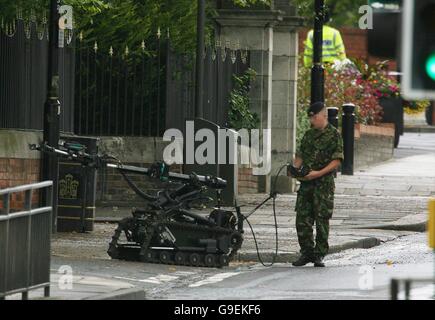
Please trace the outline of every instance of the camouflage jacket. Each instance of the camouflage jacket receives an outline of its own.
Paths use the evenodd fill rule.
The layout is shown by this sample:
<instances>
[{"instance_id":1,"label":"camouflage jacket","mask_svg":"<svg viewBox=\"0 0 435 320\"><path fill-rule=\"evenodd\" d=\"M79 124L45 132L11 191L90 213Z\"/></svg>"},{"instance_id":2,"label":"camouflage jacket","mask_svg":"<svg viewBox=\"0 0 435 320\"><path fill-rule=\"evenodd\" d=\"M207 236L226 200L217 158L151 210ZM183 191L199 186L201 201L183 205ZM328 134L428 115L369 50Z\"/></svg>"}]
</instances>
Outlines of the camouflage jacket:
<instances>
[{"instance_id":1,"label":"camouflage jacket","mask_svg":"<svg viewBox=\"0 0 435 320\"><path fill-rule=\"evenodd\" d=\"M335 127L328 123L325 129L321 130L312 128L307 131L303 137L301 143L298 147L296 152L296 156L301 158L305 167L306 165L309 169L318 171L322 169L335 159L344 160L343 149L343 143L342 138L339 132ZM332 175L327 175L316 180L321 180L328 179L328 177L332 177Z\"/></svg>"}]
</instances>

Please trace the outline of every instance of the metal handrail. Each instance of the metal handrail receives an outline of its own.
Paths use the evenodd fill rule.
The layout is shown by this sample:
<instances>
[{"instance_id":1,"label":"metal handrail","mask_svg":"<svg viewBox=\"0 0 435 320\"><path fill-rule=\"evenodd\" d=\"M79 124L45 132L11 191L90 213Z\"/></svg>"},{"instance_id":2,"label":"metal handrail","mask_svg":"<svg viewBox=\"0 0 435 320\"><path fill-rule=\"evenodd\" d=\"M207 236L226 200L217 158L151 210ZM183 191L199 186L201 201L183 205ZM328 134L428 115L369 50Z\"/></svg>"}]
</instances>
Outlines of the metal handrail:
<instances>
[{"instance_id":1,"label":"metal handrail","mask_svg":"<svg viewBox=\"0 0 435 320\"><path fill-rule=\"evenodd\" d=\"M43 188L50 187L54 184L53 183L52 181L46 181L42 182L13 187L8 188L4 189L0 189L0 195L22 192L30 190L42 189Z\"/></svg>"},{"instance_id":2,"label":"metal handrail","mask_svg":"<svg viewBox=\"0 0 435 320\"><path fill-rule=\"evenodd\" d=\"M40 208L34 209L27 211L22 211L13 213L5 214L1 214L0 212L0 221L3 221L10 220L27 216L36 215L41 213L50 212L52 209L52 207L42 207Z\"/></svg>"},{"instance_id":3,"label":"metal handrail","mask_svg":"<svg viewBox=\"0 0 435 320\"><path fill-rule=\"evenodd\" d=\"M0 190L0 197L3 201L3 210L0 210L0 230L5 231L0 234L0 275L0 300L5 299L6 296L16 293L22 293L22 299L28 299L28 292L31 290L44 287L44 296L48 297L50 294L50 253L52 210L52 195L53 181L45 181L37 183L13 187ZM37 208L32 208L32 196L34 191L47 188L47 194L45 206ZM10 212L11 206L11 195L15 193L21 193L24 192L25 196L23 208L16 212Z\"/></svg>"}]
</instances>

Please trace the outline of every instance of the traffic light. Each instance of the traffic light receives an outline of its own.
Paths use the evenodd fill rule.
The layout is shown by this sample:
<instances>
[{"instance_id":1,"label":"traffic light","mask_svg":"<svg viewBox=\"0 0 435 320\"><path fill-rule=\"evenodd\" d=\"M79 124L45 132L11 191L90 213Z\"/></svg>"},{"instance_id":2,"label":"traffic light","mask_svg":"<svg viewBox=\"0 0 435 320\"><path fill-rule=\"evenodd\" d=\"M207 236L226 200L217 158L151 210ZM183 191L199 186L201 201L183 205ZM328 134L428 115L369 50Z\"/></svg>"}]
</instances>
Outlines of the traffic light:
<instances>
[{"instance_id":1,"label":"traffic light","mask_svg":"<svg viewBox=\"0 0 435 320\"><path fill-rule=\"evenodd\" d=\"M403 95L408 99L435 99L435 0L404 0L402 31L402 54L403 76L402 81Z\"/></svg>"}]
</instances>

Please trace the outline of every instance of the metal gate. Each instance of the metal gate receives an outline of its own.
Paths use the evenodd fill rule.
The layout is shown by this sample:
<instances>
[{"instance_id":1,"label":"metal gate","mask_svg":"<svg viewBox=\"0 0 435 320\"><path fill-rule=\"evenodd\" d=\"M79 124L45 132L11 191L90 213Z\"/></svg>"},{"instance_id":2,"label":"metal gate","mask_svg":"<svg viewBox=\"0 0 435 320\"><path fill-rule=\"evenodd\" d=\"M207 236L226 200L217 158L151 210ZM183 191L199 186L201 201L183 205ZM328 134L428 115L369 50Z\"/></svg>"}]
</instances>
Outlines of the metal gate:
<instances>
[{"instance_id":1,"label":"metal gate","mask_svg":"<svg viewBox=\"0 0 435 320\"><path fill-rule=\"evenodd\" d=\"M48 33L47 23L38 23L35 18L31 18L27 21L21 17L11 22L3 22L0 26L0 128L25 129L31 129L42 130L43 126L44 105L46 100L47 92ZM60 100L62 108L60 122L60 129L64 132L73 132L74 80L74 50L68 45L59 49Z\"/></svg>"}]
</instances>

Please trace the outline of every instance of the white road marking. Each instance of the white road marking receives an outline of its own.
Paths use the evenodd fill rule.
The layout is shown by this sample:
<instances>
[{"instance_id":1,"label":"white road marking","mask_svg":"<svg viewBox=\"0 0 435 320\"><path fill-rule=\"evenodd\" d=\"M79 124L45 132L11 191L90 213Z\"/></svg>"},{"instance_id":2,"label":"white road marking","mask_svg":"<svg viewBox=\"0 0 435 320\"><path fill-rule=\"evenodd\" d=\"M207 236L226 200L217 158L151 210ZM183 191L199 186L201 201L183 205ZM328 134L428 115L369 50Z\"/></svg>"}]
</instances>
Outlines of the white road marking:
<instances>
[{"instance_id":1,"label":"white road marking","mask_svg":"<svg viewBox=\"0 0 435 320\"><path fill-rule=\"evenodd\" d=\"M129 278L125 277L116 277L114 278L120 279L138 282L147 283L160 284L168 282L175 280L179 278L178 276L173 276L162 274L160 274L154 277L150 277L146 279Z\"/></svg>"},{"instance_id":2,"label":"white road marking","mask_svg":"<svg viewBox=\"0 0 435 320\"><path fill-rule=\"evenodd\" d=\"M197 274L197 272L182 271L178 271L174 273L175 275L182 276L188 276Z\"/></svg>"},{"instance_id":3,"label":"white road marking","mask_svg":"<svg viewBox=\"0 0 435 320\"><path fill-rule=\"evenodd\" d=\"M205 279L189 285L189 287L196 287L203 286L203 285L215 283L223 281L223 280L236 275L241 273L239 272L231 272L227 273L223 273L217 274Z\"/></svg>"}]
</instances>

